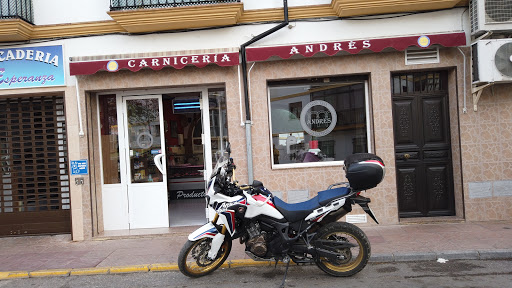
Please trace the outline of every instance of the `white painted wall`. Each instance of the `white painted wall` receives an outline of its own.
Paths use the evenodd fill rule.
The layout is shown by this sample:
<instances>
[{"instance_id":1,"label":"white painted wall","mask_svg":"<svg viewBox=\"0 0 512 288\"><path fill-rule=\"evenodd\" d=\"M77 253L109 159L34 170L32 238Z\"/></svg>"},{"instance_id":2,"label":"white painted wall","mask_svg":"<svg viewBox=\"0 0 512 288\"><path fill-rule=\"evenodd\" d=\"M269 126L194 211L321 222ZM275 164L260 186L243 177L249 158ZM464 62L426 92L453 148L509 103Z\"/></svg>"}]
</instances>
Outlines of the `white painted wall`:
<instances>
[{"instance_id":1,"label":"white painted wall","mask_svg":"<svg viewBox=\"0 0 512 288\"><path fill-rule=\"evenodd\" d=\"M271 8L283 8L283 0L242 0L244 6L244 10L251 10ZM287 0L288 7L305 6L318 5L331 4L332 0Z\"/></svg>"},{"instance_id":2,"label":"white painted wall","mask_svg":"<svg viewBox=\"0 0 512 288\"><path fill-rule=\"evenodd\" d=\"M317 22L300 21L291 23L293 28L284 28L269 36L251 45L252 47L297 44L304 43L327 42L379 38L427 34L458 32L468 30L470 26L461 24L461 16L465 8L455 9L414 15L402 17L377 20L337 20ZM261 25L246 25L223 28L174 33L158 33L143 35L111 35L76 38L65 40L67 47L66 51L69 57L117 54L157 52L189 50L227 48L236 48L253 37L273 27L278 24L265 24Z\"/></svg>"},{"instance_id":3,"label":"white painted wall","mask_svg":"<svg viewBox=\"0 0 512 288\"><path fill-rule=\"evenodd\" d=\"M33 0L34 24L39 25L61 24L68 23L85 22L94 21L113 20L107 13L110 9L110 0L86 0L88 1L80 0Z\"/></svg>"},{"instance_id":4,"label":"white painted wall","mask_svg":"<svg viewBox=\"0 0 512 288\"><path fill-rule=\"evenodd\" d=\"M408 16L374 20L350 20L342 19L316 22L312 21L295 21L291 23L292 28L284 28L269 36L251 45L251 47L327 42L368 39L454 32L465 31L469 34L469 21L468 14L464 8L458 8L435 12L416 14ZM46 42L37 45L53 45L60 44L64 45L65 58L80 56L95 56L158 52L208 49L231 48L238 49L241 44L246 42L255 36L273 27L278 24L263 24L259 25L244 25L224 28L172 33L158 33L143 35L113 35L82 37ZM74 80L67 79L67 83L74 83ZM34 0L38 1L49 2L49 0ZM60 3L65 0L53 0Z\"/></svg>"},{"instance_id":5,"label":"white painted wall","mask_svg":"<svg viewBox=\"0 0 512 288\"><path fill-rule=\"evenodd\" d=\"M469 35L469 19L463 20L467 15L464 8L418 14L403 17L375 20L338 20L319 22L292 22L293 28L285 28L255 43L251 47L339 41L392 37L465 31ZM275 26L277 24L266 24L264 25L246 25L226 28L175 33L159 33L144 35L112 35L75 38L61 41L65 44L65 53L66 57L107 55L207 49L232 48L237 49L241 44L246 42L256 35Z\"/></svg>"}]
</instances>

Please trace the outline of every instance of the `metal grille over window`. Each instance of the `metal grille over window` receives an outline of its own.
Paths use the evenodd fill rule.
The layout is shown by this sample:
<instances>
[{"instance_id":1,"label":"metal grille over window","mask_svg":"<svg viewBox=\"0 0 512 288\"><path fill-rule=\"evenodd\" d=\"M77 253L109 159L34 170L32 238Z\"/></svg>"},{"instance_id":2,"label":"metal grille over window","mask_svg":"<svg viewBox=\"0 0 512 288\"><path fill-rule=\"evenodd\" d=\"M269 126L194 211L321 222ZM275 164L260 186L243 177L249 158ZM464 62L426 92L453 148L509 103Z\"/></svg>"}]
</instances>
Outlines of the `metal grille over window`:
<instances>
[{"instance_id":1,"label":"metal grille over window","mask_svg":"<svg viewBox=\"0 0 512 288\"><path fill-rule=\"evenodd\" d=\"M26 234L49 233L55 232L44 230L53 229L54 225L65 227L69 226L70 195L65 115L63 97L54 96L48 97L13 98L0 100L0 153L0 167L2 171L2 182L0 188L0 234ZM34 226L47 226L42 229Z\"/></svg>"},{"instance_id":2,"label":"metal grille over window","mask_svg":"<svg viewBox=\"0 0 512 288\"><path fill-rule=\"evenodd\" d=\"M443 91L447 91L447 84L443 77L447 73L444 71L439 72L424 72L404 74L397 74L392 77L393 94L397 95L401 94L420 93L429 93Z\"/></svg>"}]
</instances>

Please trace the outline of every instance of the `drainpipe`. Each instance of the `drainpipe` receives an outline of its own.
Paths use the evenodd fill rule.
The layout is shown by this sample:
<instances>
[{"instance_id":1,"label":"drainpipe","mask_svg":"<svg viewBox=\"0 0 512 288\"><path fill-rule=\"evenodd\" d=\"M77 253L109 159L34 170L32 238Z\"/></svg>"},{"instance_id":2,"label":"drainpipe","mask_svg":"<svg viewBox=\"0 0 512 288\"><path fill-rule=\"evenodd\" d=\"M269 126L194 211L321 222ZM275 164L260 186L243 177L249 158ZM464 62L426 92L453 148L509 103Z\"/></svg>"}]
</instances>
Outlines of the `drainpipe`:
<instances>
[{"instance_id":1,"label":"drainpipe","mask_svg":"<svg viewBox=\"0 0 512 288\"><path fill-rule=\"evenodd\" d=\"M245 43L241 45L240 49L241 55L241 62L242 74L244 90L245 106L246 114L245 126L246 132L246 142L248 174L248 183L253 183L253 176L252 146L251 127L252 122L251 120L251 116L249 98L247 70L246 47L271 34L285 27L289 24L288 17L288 9L287 0L283 0L284 14L284 22L275 27L264 32L256 36L250 40Z\"/></svg>"}]
</instances>

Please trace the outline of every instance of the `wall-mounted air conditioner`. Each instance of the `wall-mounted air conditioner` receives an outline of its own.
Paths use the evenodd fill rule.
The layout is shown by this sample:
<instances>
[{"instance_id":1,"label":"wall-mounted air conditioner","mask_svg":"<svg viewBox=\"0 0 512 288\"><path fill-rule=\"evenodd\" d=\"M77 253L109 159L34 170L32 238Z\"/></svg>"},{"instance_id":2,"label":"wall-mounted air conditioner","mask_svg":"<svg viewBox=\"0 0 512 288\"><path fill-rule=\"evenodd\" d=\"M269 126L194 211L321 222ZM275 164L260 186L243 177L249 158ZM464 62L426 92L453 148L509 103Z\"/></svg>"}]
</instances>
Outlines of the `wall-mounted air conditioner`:
<instances>
[{"instance_id":1,"label":"wall-mounted air conditioner","mask_svg":"<svg viewBox=\"0 0 512 288\"><path fill-rule=\"evenodd\" d=\"M471 0L470 4L471 26L471 32L473 36L478 36L488 31L498 31L496 32L507 31L512 32L512 0Z\"/></svg>"},{"instance_id":2,"label":"wall-mounted air conditioner","mask_svg":"<svg viewBox=\"0 0 512 288\"><path fill-rule=\"evenodd\" d=\"M512 38L506 39L493 39L479 40L472 45L473 73L473 84L483 83L506 82L512 82Z\"/></svg>"}]
</instances>

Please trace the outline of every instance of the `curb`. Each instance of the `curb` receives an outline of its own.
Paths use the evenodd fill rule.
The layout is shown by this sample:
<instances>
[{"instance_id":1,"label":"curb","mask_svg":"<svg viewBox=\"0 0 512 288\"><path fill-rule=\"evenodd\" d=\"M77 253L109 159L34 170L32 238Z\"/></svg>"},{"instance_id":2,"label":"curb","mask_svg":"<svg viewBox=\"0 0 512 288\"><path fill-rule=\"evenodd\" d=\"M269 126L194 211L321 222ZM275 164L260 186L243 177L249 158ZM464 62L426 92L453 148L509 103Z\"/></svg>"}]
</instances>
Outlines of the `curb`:
<instances>
[{"instance_id":1,"label":"curb","mask_svg":"<svg viewBox=\"0 0 512 288\"><path fill-rule=\"evenodd\" d=\"M407 252L401 253L379 254L372 254L369 263L375 263L407 262L416 261L433 261L441 258L449 260L489 260L512 259L512 249L496 249L492 250L478 250L456 251L426 252Z\"/></svg>"},{"instance_id":2,"label":"curb","mask_svg":"<svg viewBox=\"0 0 512 288\"><path fill-rule=\"evenodd\" d=\"M31 271L12 271L0 272L0 280L46 277L67 277L72 276L117 274L147 272L174 271L179 271L179 266L175 263L160 263L156 264L138 265L88 268L66 269L54 269ZM368 262L372 263L385 263L400 262L423 261L434 261L439 258L451 260L489 260L512 259L512 249L497 249L495 250L487 250L455 251L431 252L417 252L382 254L373 254ZM225 262L220 268L255 267L273 266L276 262L266 261L255 261L251 259L242 259L238 260L230 260ZM286 265L282 261L277 265Z\"/></svg>"}]
</instances>

